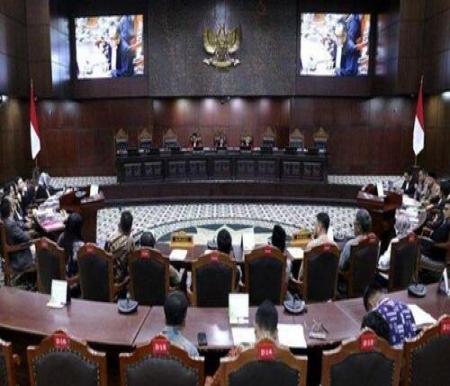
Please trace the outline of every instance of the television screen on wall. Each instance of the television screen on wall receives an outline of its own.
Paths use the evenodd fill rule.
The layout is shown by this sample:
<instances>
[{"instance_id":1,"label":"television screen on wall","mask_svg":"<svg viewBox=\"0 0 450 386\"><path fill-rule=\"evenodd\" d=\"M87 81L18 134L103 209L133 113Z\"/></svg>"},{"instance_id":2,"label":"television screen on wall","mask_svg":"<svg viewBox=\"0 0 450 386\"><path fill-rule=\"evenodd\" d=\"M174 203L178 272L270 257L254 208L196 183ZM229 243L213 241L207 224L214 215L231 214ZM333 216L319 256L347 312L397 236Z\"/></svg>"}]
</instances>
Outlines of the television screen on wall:
<instances>
[{"instance_id":1,"label":"television screen on wall","mask_svg":"<svg viewBox=\"0 0 450 386\"><path fill-rule=\"evenodd\" d=\"M77 79L109 78L132 77L144 74L143 15L118 15L114 16L80 17L75 19L75 27Z\"/></svg>"},{"instance_id":2,"label":"television screen on wall","mask_svg":"<svg viewBox=\"0 0 450 386\"><path fill-rule=\"evenodd\" d=\"M326 13L301 13L301 20L300 56L301 64L300 75L317 76L352 76L367 75L369 70L369 51L370 14L348 14Z\"/></svg>"}]
</instances>

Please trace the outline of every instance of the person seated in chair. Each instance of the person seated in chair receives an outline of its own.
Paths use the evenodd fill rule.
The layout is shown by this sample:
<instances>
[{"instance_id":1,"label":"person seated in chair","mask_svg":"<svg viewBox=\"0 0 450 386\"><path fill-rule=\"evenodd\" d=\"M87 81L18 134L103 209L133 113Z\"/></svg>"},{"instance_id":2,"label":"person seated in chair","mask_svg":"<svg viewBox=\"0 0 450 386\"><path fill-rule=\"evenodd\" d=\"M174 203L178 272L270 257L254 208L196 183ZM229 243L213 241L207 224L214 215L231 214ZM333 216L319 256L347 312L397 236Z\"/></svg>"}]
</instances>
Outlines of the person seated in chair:
<instances>
[{"instance_id":1,"label":"person seated in chair","mask_svg":"<svg viewBox=\"0 0 450 386\"><path fill-rule=\"evenodd\" d=\"M217 239L217 250L220 252L229 256L232 258L234 257L234 252L232 244L232 237L230 233L226 229L222 229L218 232ZM241 266L237 266L237 271L236 284L240 283L242 276L242 271L240 267Z\"/></svg>"},{"instance_id":2,"label":"person seated in chair","mask_svg":"<svg viewBox=\"0 0 450 386\"><path fill-rule=\"evenodd\" d=\"M328 214L324 212L321 212L316 215L316 222L314 227L313 238L305 247L305 253L313 249L313 248L327 244L332 244L330 245L338 246L329 236L330 219ZM302 264L299 271L298 281L302 282L303 278L303 264Z\"/></svg>"},{"instance_id":3,"label":"person seated in chair","mask_svg":"<svg viewBox=\"0 0 450 386\"><path fill-rule=\"evenodd\" d=\"M284 228L277 224L275 224L272 231L271 244L279 249L282 253L286 255L286 233L284 229ZM286 281L289 281L289 278L291 274L292 262L291 258L287 257L286 262Z\"/></svg>"},{"instance_id":4,"label":"person seated in chair","mask_svg":"<svg viewBox=\"0 0 450 386\"><path fill-rule=\"evenodd\" d=\"M140 239L140 246L142 247L146 247L154 249L156 244L156 240L151 232L143 232ZM181 279L180 277L180 273L171 265L169 265L169 276L170 286L173 287L178 287L180 284Z\"/></svg>"},{"instance_id":5,"label":"person seated in chair","mask_svg":"<svg viewBox=\"0 0 450 386\"><path fill-rule=\"evenodd\" d=\"M128 254L135 249L135 244L131 234L133 219L132 214L128 211L122 211L120 220L117 231L111 235L106 243L105 249L113 255L114 261L114 279L116 283L121 283L128 277L127 260Z\"/></svg>"},{"instance_id":6,"label":"person seated in chair","mask_svg":"<svg viewBox=\"0 0 450 386\"><path fill-rule=\"evenodd\" d=\"M426 182L427 180L428 173L424 169L420 169L418 175L418 179L417 183L415 187L415 193L414 198L418 201L422 201L423 197L425 197L428 193L428 186Z\"/></svg>"},{"instance_id":7,"label":"person seated in chair","mask_svg":"<svg viewBox=\"0 0 450 386\"><path fill-rule=\"evenodd\" d=\"M389 342L390 340L390 336L389 325L379 312L375 311L370 311L364 316L361 327L362 329L369 328L374 331L377 336L382 338Z\"/></svg>"},{"instance_id":8,"label":"person seated in chair","mask_svg":"<svg viewBox=\"0 0 450 386\"><path fill-rule=\"evenodd\" d=\"M67 257L66 268L66 273L67 277L71 277L75 276L78 272L78 251L84 244L82 236L82 223L83 223L81 215L77 213L71 213L67 219L65 224L65 228L64 232L60 235L57 241L58 246L64 249Z\"/></svg>"},{"instance_id":9,"label":"person seated in chair","mask_svg":"<svg viewBox=\"0 0 450 386\"><path fill-rule=\"evenodd\" d=\"M37 200L44 201L54 194L57 191L50 185L51 179L48 173L43 172L39 175L38 184L35 200L36 199Z\"/></svg>"},{"instance_id":10,"label":"person seated in chair","mask_svg":"<svg viewBox=\"0 0 450 386\"><path fill-rule=\"evenodd\" d=\"M384 253L379 257L378 265L378 269L385 272L382 272L380 274L383 278L387 280L388 276L387 272L390 267L390 262L392 246L393 243L397 243L402 238L406 237L411 230L411 223L408 216L404 214L400 214L396 216L395 229L396 233L396 237L391 240L388 247Z\"/></svg>"},{"instance_id":11,"label":"person seated in chair","mask_svg":"<svg viewBox=\"0 0 450 386\"><path fill-rule=\"evenodd\" d=\"M186 296L181 291L174 291L167 295L164 306L165 322L166 325L162 333L171 343L178 346L186 351L191 357L195 357L199 356L198 351L194 344L187 339L182 333L184 329L188 306L188 302Z\"/></svg>"},{"instance_id":12,"label":"person seated in chair","mask_svg":"<svg viewBox=\"0 0 450 386\"><path fill-rule=\"evenodd\" d=\"M278 345L278 313L276 308L269 300L265 300L257 309L255 317L255 327L254 325L256 342L266 339L270 339ZM245 345L234 346L228 353L226 357L233 358L239 356L244 351L252 347L251 346ZM219 385L220 383L222 369L220 366L213 377L206 377L205 386Z\"/></svg>"},{"instance_id":13,"label":"person seated in chair","mask_svg":"<svg viewBox=\"0 0 450 386\"><path fill-rule=\"evenodd\" d=\"M411 311L407 305L401 301L390 299L387 295L382 283L379 278L380 277L375 276L365 291L363 299L365 308L367 312L376 312L384 319L388 326L389 330L389 335L387 339L391 346L398 347L402 347L405 340L416 336L416 330L415 321Z\"/></svg>"},{"instance_id":14,"label":"person seated in chair","mask_svg":"<svg viewBox=\"0 0 450 386\"><path fill-rule=\"evenodd\" d=\"M404 181L401 188L404 194L412 198L415 194L415 182L411 171L409 170L404 172Z\"/></svg>"},{"instance_id":15,"label":"person seated in chair","mask_svg":"<svg viewBox=\"0 0 450 386\"><path fill-rule=\"evenodd\" d=\"M6 196L2 200L0 206L0 215L5 228L8 245L12 246L27 243L31 243L31 238L29 233L24 231L18 222L13 219L13 210L10 198ZM26 249L16 252L10 254L10 267L14 272L19 273L23 272L30 268L34 263L34 254L31 248L26 248Z\"/></svg>"},{"instance_id":16,"label":"person seated in chair","mask_svg":"<svg viewBox=\"0 0 450 386\"><path fill-rule=\"evenodd\" d=\"M202 139L201 135L196 132L192 133L189 139L191 147L194 149L196 148L200 148L203 146L202 143Z\"/></svg>"},{"instance_id":17,"label":"person seated in chair","mask_svg":"<svg viewBox=\"0 0 450 386\"><path fill-rule=\"evenodd\" d=\"M430 237L421 239L421 268L430 271L435 272L436 263L443 266L446 260L446 256L448 252L446 244L448 243L450 231L450 201L447 201L443 211L443 222L434 230L428 230Z\"/></svg>"},{"instance_id":18,"label":"person seated in chair","mask_svg":"<svg viewBox=\"0 0 450 386\"><path fill-rule=\"evenodd\" d=\"M349 269L350 259L351 247L357 245L368 236L371 231L372 225L372 220L369 212L365 209L359 209L356 214L354 222L354 231L355 237L347 242L344 247L340 255L339 268L341 271L345 271Z\"/></svg>"},{"instance_id":19,"label":"person seated in chair","mask_svg":"<svg viewBox=\"0 0 450 386\"><path fill-rule=\"evenodd\" d=\"M430 172L427 177L425 181L425 182L427 186L427 192L422 198L422 203L425 205L434 204L438 202L440 197L440 186L437 180L437 176L436 173Z\"/></svg>"}]
</instances>

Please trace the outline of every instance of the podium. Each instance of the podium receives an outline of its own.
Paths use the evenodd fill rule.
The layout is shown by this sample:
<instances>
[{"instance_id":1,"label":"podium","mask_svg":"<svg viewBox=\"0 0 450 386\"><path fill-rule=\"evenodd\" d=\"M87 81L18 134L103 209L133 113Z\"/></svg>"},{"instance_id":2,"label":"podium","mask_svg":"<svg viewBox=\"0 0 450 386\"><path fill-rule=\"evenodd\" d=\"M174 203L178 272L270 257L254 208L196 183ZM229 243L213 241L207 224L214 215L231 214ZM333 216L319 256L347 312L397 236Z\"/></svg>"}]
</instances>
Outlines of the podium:
<instances>
[{"instance_id":1,"label":"podium","mask_svg":"<svg viewBox=\"0 0 450 386\"><path fill-rule=\"evenodd\" d=\"M97 213L97 211L104 207L104 196L102 192L94 197L90 197L90 186L81 188L76 191L71 191L64 194L60 197L60 209L64 209L67 213L79 213L83 219L82 236L85 242L91 242L96 243Z\"/></svg>"},{"instance_id":2,"label":"podium","mask_svg":"<svg viewBox=\"0 0 450 386\"><path fill-rule=\"evenodd\" d=\"M383 253L387 248L391 239L395 236L395 218L396 210L402 206L402 194L394 192L386 192L385 197L379 197L376 195L366 191L359 191L357 197L357 203L358 207L366 209L370 213L372 220L372 230L379 238L381 242L381 253Z\"/></svg>"}]
</instances>

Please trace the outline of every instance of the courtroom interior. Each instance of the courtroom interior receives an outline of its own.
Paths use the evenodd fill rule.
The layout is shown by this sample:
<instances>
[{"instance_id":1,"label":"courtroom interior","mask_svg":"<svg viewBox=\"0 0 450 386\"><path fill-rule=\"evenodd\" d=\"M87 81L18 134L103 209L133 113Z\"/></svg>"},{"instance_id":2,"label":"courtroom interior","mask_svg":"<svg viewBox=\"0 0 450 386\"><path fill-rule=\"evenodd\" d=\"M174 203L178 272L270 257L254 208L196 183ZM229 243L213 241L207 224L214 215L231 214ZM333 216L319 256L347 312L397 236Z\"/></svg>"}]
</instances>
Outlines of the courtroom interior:
<instances>
[{"instance_id":1,"label":"courtroom interior","mask_svg":"<svg viewBox=\"0 0 450 386\"><path fill-rule=\"evenodd\" d=\"M11 386L227 386L450 386L450 0L0 0L0 385Z\"/></svg>"}]
</instances>

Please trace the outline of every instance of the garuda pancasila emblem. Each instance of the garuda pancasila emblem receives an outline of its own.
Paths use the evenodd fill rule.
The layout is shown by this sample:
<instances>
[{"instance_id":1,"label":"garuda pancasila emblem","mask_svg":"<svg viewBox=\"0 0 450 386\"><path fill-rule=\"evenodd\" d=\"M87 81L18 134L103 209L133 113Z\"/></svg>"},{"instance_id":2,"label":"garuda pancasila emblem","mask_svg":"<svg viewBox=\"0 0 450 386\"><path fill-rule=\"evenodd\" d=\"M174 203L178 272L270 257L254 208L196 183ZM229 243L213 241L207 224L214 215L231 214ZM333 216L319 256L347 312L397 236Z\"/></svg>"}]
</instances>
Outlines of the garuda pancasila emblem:
<instances>
[{"instance_id":1,"label":"garuda pancasila emblem","mask_svg":"<svg viewBox=\"0 0 450 386\"><path fill-rule=\"evenodd\" d=\"M214 56L210 58L206 58L202 61L206 64L220 69L224 69L236 66L240 64L240 60L236 58L232 58L231 55L235 53L239 49L240 45L241 34L240 27L235 28L228 33L225 29L225 25L221 24L216 32L213 32L213 30L209 28L205 28L203 35L203 42L206 52Z\"/></svg>"}]
</instances>

